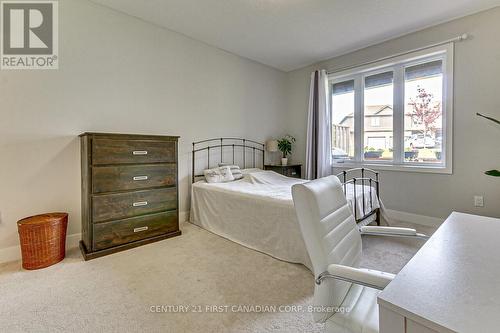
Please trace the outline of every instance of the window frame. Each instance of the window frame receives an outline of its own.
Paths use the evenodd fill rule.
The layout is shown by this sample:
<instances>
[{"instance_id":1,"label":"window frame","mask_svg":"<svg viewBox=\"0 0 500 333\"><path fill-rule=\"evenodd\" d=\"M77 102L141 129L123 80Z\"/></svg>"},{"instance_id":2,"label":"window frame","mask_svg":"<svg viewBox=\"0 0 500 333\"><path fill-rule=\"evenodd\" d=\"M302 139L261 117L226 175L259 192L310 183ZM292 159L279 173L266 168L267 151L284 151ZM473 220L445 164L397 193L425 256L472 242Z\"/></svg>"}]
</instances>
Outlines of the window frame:
<instances>
[{"instance_id":1,"label":"window frame","mask_svg":"<svg viewBox=\"0 0 500 333\"><path fill-rule=\"evenodd\" d=\"M454 42L414 52L339 72L329 74L329 98L331 98L333 84L354 79L354 159L340 160L332 160L332 167L336 168L353 167L367 167L380 170L403 171L452 174L453 103L453 66ZM437 164L410 162L404 162L404 144L405 68L428 62L440 59L443 63L442 114L442 139L442 155L444 162ZM393 100L393 161L371 161L364 160L363 152L364 138L364 87L365 77L389 71L393 71L393 82L394 87ZM328 103L332 109L332 103Z\"/></svg>"}]
</instances>

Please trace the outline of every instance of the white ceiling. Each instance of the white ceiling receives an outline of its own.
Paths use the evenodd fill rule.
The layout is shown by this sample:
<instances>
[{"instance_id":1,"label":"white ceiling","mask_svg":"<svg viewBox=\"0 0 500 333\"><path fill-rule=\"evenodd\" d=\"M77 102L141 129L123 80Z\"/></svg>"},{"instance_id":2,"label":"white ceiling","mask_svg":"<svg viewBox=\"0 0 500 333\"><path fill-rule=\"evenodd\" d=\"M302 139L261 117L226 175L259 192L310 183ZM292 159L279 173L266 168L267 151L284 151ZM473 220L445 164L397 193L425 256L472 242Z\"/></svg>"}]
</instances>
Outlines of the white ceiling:
<instances>
[{"instance_id":1,"label":"white ceiling","mask_svg":"<svg viewBox=\"0 0 500 333\"><path fill-rule=\"evenodd\" d=\"M500 5L500 0L250 0L91 0L95 2L156 24L233 53L285 71L289 71L335 56L342 54L433 25Z\"/></svg>"}]
</instances>

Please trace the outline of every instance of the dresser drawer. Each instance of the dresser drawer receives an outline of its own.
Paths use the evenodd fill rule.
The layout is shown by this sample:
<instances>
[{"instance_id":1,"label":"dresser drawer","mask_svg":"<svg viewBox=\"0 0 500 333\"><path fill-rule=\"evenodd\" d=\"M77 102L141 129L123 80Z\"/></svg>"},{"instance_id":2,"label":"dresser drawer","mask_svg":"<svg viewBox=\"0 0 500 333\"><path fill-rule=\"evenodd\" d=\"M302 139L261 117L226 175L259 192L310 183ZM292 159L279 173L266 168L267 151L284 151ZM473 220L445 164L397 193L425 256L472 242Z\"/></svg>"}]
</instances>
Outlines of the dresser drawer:
<instances>
[{"instance_id":1,"label":"dresser drawer","mask_svg":"<svg viewBox=\"0 0 500 333\"><path fill-rule=\"evenodd\" d=\"M109 164L127 164L150 163L176 163L176 142L160 141L138 140L127 140L96 138L92 144L92 165Z\"/></svg>"},{"instance_id":2,"label":"dresser drawer","mask_svg":"<svg viewBox=\"0 0 500 333\"><path fill-rule=\"evenodd\" d=\"M161 213L156 214L132 218L117 221L93 224L94 235L94 250L100 250L139 240L150 237L157 236L174 231L178 230L177 211Z\"/></svg>"},{"instance_id":3,"label":"dresser drawer","mask_svg":"<svg viewBox=\"0 0 500 333\"><path fill-rule=\"evenodd\" d=\"M177 170L175 164L159 164L157 165L144 165L122 166L105 166L92 168L93 193L98 193L118 191L144 189L146 188L176 185Z\"/></svg>"},{"instance_id":4,"label":"dresser drawer","mask_svg":"<svg viewBox=\"0 0 500 333\"><path fill-rule=\"evenodd\" d=\"M109 194L93 196L92 203L93 222L99 222L119 219L137 216L162 211L177 209L177 188L161 188L163 189L146 190L115 194Z\"/></svg>"}]
</instances>

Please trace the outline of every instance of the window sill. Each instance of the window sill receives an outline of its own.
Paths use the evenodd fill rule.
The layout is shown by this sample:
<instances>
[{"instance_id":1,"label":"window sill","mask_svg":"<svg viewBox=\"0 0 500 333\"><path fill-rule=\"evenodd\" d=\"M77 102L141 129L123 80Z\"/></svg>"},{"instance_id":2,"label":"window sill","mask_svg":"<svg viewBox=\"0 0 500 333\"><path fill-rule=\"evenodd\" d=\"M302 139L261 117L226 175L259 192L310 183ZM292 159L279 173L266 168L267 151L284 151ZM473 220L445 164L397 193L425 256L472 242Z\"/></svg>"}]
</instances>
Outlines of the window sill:
<instances>
[{"instance_id":1,"label":"window sill","mask_svg":"<svg viewBox=\"0 0 500 333\"><path fill-rule=\"evenodd\" d=\"M422 173L445 174L452 174L452 170L451 166L444 167L444 166L417 165L413 164L414 165L387 164L382 163L354 162L350 161L348 162L336 162L332 163L332 168L338 169L355 168L359 168L363 167L368 168L375 170L386 171L409 172Z\"/></svg>"}]
</instances>

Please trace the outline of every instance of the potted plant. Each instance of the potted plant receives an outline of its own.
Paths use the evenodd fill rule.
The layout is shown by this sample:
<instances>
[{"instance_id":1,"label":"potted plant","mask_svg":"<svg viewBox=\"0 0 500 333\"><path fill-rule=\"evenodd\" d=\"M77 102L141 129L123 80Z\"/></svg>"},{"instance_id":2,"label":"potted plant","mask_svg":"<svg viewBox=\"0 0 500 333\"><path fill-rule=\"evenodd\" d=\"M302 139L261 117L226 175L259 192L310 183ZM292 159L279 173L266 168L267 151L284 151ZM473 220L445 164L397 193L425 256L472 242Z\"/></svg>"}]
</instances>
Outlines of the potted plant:
<instances>
[{"instance_id":1,"label":"potted plant","mask_svg":"<svg viewBox=\"0 0 500 333\"><path fill-rule=\"evenodd\" d=\"M379 149L378 150L372 147L365 147L364 158L369 159L378 159L382 156L383 150Z\"/></svg>"},{"instance_id":2,"label":"potted plant","mask_svg":"<svg viewBox=\"0 0 500 333\"><path fill-rule=\"evenodd\" d=\"M493 170L489 170L485 172L485 174L491 176L496 177L500 177L500 171L495 169ZM482 117L491 121L495 123L500 125L500 121L494 118L483 115L479 113L475 113L478 114L476 115Z\"/></svg>"},{"instance_id":3,"label":"potted plant","mask_svg":"<svg viewBox=\"0 0 500 333\"><path fill-rule=\"evenodd\" d=\"M282 153L282 157L281 162L283 166L287 166L288 160L287 156L291 154L292 150L292 144L295 143L296 139L290 135L286 135L286 136L278 140L278 148Z\"/></svg>"}]
</instances>

